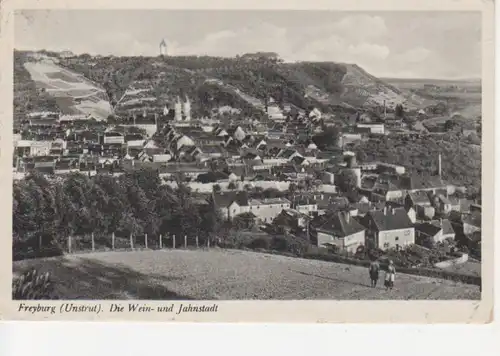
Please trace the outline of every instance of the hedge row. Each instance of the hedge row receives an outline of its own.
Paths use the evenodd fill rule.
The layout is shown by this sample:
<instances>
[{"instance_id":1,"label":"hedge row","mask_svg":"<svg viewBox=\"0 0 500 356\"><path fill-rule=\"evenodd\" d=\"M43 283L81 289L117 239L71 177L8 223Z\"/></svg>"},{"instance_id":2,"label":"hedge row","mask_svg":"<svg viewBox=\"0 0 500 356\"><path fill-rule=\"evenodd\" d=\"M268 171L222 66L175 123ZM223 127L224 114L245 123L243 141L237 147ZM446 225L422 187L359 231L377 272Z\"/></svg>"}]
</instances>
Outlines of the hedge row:
<instances>
[{"instance_id":1,"label":"hedge row","mask_svg":"<svg viewBox=\"0 0 500 356\"><path fill-rule=\"evenodd\" d=\"M13 261L18 261L28 259L43 258L59 256L63 255L64 253L59 247L55 246L49 247L42 247L42 249L36 249L22 250L13 248Z\"/></svg>"}]
</instances>

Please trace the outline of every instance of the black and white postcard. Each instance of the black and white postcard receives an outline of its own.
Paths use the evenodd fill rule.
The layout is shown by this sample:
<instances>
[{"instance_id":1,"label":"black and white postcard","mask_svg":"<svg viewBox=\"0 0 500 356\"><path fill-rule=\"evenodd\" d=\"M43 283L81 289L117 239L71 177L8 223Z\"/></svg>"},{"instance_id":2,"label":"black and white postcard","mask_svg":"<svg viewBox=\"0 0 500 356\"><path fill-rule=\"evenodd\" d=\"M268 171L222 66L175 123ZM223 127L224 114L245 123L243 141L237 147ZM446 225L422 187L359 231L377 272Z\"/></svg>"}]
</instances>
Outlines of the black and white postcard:
<instances>
[{"instance_id":1,"label":"black and white postcard","mask_svg":"<svg viewBox=\"0 0 500 356\"><path fill-rule=\"evenodd\" d=\"M2 99L1 164L2 252L0 313L8 318L30 320L102 320L340 322L487 322L491 317L493 290L493 1L335 1L315 6L316 1L289 5L284 1L172 5L172 1L135 3L74 1L69 4L47 0L8 2L2 8Z\"/></svg>"}]
</instances>

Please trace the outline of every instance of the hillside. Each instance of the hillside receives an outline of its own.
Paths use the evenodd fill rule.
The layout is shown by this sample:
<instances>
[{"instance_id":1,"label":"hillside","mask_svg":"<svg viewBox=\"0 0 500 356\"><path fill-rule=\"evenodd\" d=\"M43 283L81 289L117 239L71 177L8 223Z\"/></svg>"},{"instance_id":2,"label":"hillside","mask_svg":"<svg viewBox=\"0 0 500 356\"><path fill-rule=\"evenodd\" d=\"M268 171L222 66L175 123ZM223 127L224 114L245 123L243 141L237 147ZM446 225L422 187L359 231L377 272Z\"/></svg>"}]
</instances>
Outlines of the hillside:
<instances>
[{"instance_id":1,"label":"hillside","mask_svg":"<svg viewBox=\"0 0 500 356\"><path fill-rule=\"evenodd\" d=\"M246 299L279 299L283 300L306 299L361 300L394 299L406 300L461 299L480 299L479 287L449 281L402 274L397 275L394 291L387 292L380 286L375 289L369 287L368 273L365 268L334 263L235 250L163 250L159 251L107 252L14 262L13 269L15 275L29 268L39 268L41 272L51 272L59 297L66 299L154 299L158 300L179 299L223 300Z\"/></svg>"},{"instance_id":2,"label":"hillside","mask_svg":"<svg viewBox=\"0 0 500 356\"><path fill-rule=\"evenodd\" d=\"M409 108L418 107L423 101L417 96L410 97L394 87L368 73L355 64L346 64L330 62L309 62L287 63L266 58L248 60L244 57L229 58L188 56L182 57L92 57L88 55L81 55L76 57L60 60L60 64L70 70L81 74L104 87L113 105L119 102L126 90L137 83L149 82L156 97L169 97L177 95L188 95L195 102L204 102L201 111L210 110L206 98L206 81L220 81L219 88L227 97L222 104L248 109L249 104L257 112L261 111L261 107L271 96L280 104L288 103L304 110L313 105L327 112L338 112L339 108L370 108L383 105L384 101L390 106L402 102Z\"/></svg>"},{"instance_id":3,"label":"hillside","mask_svg":"<svg viewBox=\"0 0 500 356\"><path fill-rule=\"evenodd\" d=\"M373 139L363 142L355 148L359 158L366 162L379 161L389 162L405 166L410 173L425 177L437 173L438 167L438 154L442 153L442 178L450 183L465 186L470 194L475 194L479 192L481 187L481 147L468 144L453 136L438 138L431 136L417 138L397 137L392 136L379 139Z\"/></svg>"},{"instance_id":4,"label":"hillside","mask_svg":"<svg viewBox=\"0 0 500 356\"><path fill-rule=\"evenodd\" d=\"M44 110L49 111L57 111L58 107L55 98L37 88L35 81L32 79L30 74L24 65L28 60L26 53L16 51L14 54L14 74L13 78L14 96L13 100L14 118L14 128L18 128L21 120L25 117L26 114L32 111L40 111Z\"/></svg>"}]
</instances>

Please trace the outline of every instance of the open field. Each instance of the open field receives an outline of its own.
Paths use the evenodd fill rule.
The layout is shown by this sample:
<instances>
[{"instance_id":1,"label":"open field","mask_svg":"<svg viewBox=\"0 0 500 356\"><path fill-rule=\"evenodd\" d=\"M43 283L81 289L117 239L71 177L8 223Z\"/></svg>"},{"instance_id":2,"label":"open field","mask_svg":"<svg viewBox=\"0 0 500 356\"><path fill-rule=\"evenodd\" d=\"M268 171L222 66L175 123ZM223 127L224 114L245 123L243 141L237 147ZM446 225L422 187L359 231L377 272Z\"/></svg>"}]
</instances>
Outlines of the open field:
<instances>
[{"instance_id":1,"label":"open field","mask_svg":"<svg viewBox=\"0 0 500 356\"><path fill-rule=\"evenodd\" d=\"M37 87L45 89L47 93L55 97L60 108L63 114L90 114L98 118L105 119L113 111L108 101L102 99L102 95L106 92L101 88L97 87L83 77L52 63L46 62L28 62L24 64L31 77L35 82ZM81 97L90 98L84 104L75 102L74 99Z\"/></svg>"},{"instance_id":2,"label":"open field","mask_svg":"<svg viewBox=\"0 0 500 356\"><path fill-rule=\"evenodd\" d=\"M447 80L425 79L406 79L390 78L384 80L404 92L408 93L412 93L440 102L446 102L450 112L458 113L467 118L474 119L481 115L482 88L480 80Z\"/></svg>"},{"instance_id":3,"label":"open field","mask_svg":"<svg viewBox=\"0 0 500 356\"><path fill-rule=\"evenodd\" d=\"M380 78L388 83L401 89L423 88L425 84L429 85L444 86L456 85L465 88L481 88L481 81L478 79L449 80L443 79L421 78Z\"/></svg>"},{"instance_id":4,"label":"open field","mask_svg":"<svg viewBox=\"0 0 500 356\"><path fill-rule=\"evenodd\" d=\"M374 289L369 287L368 273L365 268L328 262L243 251L214 249L212 250L174 250L94 253L15 262L13 266L14 275L33 267L52 274L58 296L67 299L210 299L220 300L239 299L326 299L343 300L398 299L480 299L479 287L449 281L410 275L397 274L394 291L386 292L381 286Z\"/></svg>"}]
</instances>

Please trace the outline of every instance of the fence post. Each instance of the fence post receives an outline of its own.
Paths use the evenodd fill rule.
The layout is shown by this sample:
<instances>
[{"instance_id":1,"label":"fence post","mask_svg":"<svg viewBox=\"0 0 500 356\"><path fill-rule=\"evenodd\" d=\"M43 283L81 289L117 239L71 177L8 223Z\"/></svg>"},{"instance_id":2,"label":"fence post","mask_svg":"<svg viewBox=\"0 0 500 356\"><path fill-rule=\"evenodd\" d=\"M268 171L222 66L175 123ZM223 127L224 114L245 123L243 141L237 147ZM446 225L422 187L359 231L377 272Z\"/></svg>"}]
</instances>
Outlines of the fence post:
<instances>
[{"instance_id":1,"label":"fence post","mask_svg":"<svg viewBox=\"0 0 500 356\"><path fill-rule=\"evenodd\" d=\"M39 250L43 249L42 248L42 235L39 235L39 240L38 238L39 242Z\"/></svg>"},{"instance_id":2,"label":"fence post","mask_svg":"<svg viewBox=\"0 0 500 356\"><path fill-rule=\"evenodd\" d=\"M148 249L148 241L147 236L148 236L146 232L145 237L145 248Z\"/></svg>"},{"instance_id":3,"label":"fence post","mask_svg":"<svg viewBox=\"0 0 500 356\"><path fill-rule=\"evenodd\" d=\"M162 249L162 234L160 234L159 237L159 248Z\"/></svg>"},{"instance_id":4,"label":"fence post","mask_svg":"<svg viewBox=\"0 0 500 356\"><path fill-rule=\"evenodd\" d=\"M112 232L112 250L116 249L115 248L115 232Z\"/></svg>"},{"instance_id":5,"label":"fence post","mask_svg":"<svg viewBox=\"0 0 500 356\"><path fill-rule=\"evenodd\" d=\"M130 243L131 249L134 249L133 242L133 236L131 232L130 235Z\"/></svg>"},{"instance_id":6,"label":"fence post","mask_svg":"<svg viewBox=\"0 0 500 356\"><path fill-rule=\"evenodd\" d=\"M184 247L187 248L187 235L185 235L184 238Z\"/></svg>"},{"instance_id":7,"label":"fence post","mask_svg":"<svg viewBox=\"0 0 500 356\"><path fill-rule=\"evenodd\" d=\"M210 248L210 240L211 239L207 238L207 248Z\"/></svg>"},{"instance_id":8,"label":"fence post","mask_svg":"<svg viewBox=\"0 0 500 356\"><path fill-rule=\"evenodd\" d=\"M71 240L71 235L68 235L68 252L71 253L71 248L72 246L71 247L72 238Z\"/></svg>"},{"instance_id":9,"label":"fence post","mask_svg":"<svg viewBox=\"0 0 500 356\"><path fill-rule=\"evenodd\" d=\"M175 233L173 236L173 248L174 250L176 246L175 241Z\"/></svg>"},{"instance_id":10,"label":"fence post","mask_svg":"<svg viewBox=\"0 0 500 356\"><path fill-rule=\"evenodd\" d=\"M196 237L196 248L200 247L199 246L198 234Z\"/></svg>"},{"instance_id":11,"label":"fence post","mask_svg":"<svg viewBox=\"0 0 500 356\"><path fill-rule=\"evenodd\" d=\"M93 231L91 235L92 243L92 251L95 251L95 245L94 234Z\"/></svg>"}]
</instances>

